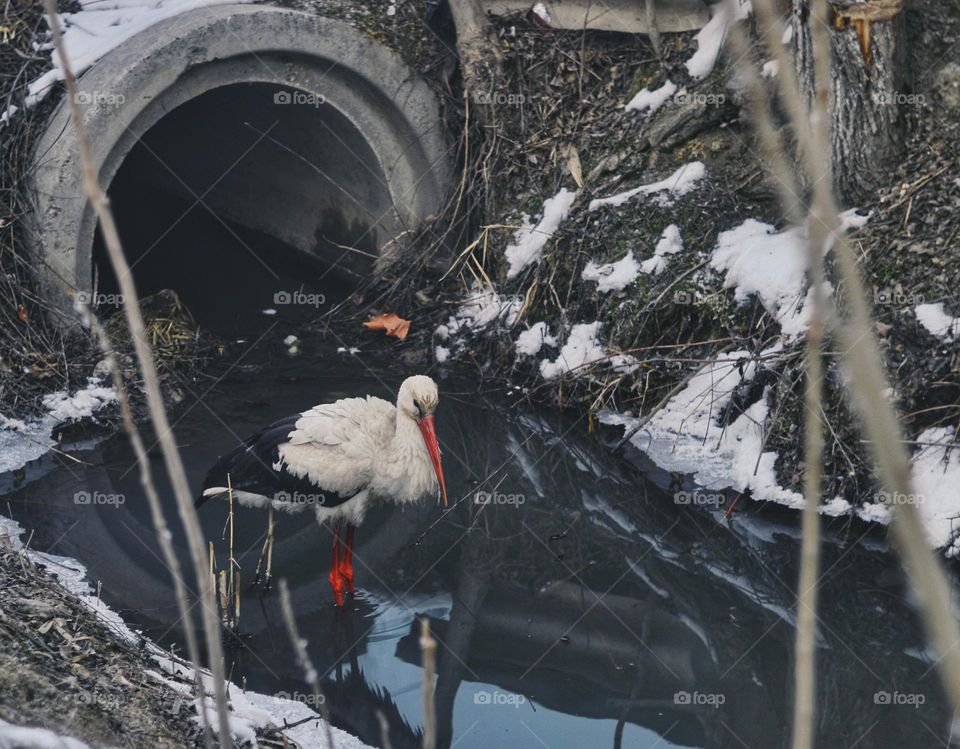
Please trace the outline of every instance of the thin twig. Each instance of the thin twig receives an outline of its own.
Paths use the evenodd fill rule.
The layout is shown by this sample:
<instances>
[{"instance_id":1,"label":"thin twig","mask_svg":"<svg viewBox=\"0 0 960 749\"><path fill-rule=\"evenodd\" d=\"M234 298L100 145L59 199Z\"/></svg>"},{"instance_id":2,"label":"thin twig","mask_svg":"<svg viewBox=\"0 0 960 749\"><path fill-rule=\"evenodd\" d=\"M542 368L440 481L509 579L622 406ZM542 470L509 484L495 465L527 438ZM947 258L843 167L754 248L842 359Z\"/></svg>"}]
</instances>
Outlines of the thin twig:
<instances>
[{"instance_id":1,"label":"thin twig","mask_svg":"<svg viewBox=\"0 0 960 749\"><path fill-rule=\"evenodd\" d=\"M74 127L83 178L84 190L97 216L106 248L124 298L124 310L143 378L148 408L155 428L176 499L179 515L185 529L201 600L201 619L203 623L218 718L220 745L229 749L233 744L227 708L222 647L213 588L205 572L203 536L192 500L186 475L164 406L154 359L147 337L136 288L122 246L107 196L99 183L92 147L76 96L77 84L65 47L55 0L45 0L45 6L67 94L66 99ZM201 713L205 713L204 701L200 699Z\"/></svg>"}]
</instances>

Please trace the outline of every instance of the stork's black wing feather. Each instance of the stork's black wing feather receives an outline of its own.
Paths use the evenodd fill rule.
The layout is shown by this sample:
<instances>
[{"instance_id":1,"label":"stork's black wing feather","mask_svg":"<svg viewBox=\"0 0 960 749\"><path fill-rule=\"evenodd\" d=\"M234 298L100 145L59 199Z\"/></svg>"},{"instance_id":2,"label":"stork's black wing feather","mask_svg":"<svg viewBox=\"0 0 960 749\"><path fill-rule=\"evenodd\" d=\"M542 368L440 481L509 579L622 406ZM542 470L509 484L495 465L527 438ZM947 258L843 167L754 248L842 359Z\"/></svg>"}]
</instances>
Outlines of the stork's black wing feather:
<instances>
[{"instance_id":1,"label":"stork's black wing feather","mask_svg":"<svg viewBox=\"0 0 960 749\"><path fill-rule=\"evenodd\" d=\"M317 504L327 507L335 507L353 498L357 493L343 495L319 488L307 478L294 476L283 467L278 470L275 466L280 465L278 448L288 440L302 414L294 414L277 421L246 439L241 445L221 457L206 475L203 486L204 490L216 487L226 487L228 475L232 489L292 503ZM221 494L206 495L202 494L194 501L197 508L212 497L226 495L223 491Z\"/></svg>"}]
</instances>

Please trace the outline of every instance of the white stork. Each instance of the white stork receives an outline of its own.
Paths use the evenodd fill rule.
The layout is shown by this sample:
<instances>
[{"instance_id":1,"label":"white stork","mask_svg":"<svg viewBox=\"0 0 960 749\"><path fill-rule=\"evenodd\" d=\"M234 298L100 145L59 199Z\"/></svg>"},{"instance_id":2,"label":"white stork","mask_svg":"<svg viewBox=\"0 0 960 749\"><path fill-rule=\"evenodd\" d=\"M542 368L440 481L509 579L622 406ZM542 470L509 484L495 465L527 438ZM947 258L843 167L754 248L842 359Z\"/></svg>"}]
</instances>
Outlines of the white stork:
<instances>
[{"instance_id":1,"label":"white stork","mask_svg":"<svg viewBox=\"0 0 960 749\"><path fill-rule=\"evenodd\" d=\"M269 543L267 582L272 551L272 509L294 513L312 507L319 524L331 520L334 536L333 560L329 578L338 607L343 605L343 591L355 592L352 557L355 528L361 524L371 501L414 502L439 490L446 506L447 496L434 423L434 412L438 404L438 387L431 378L419 375L407 378L400 387L395 406L378 397L346 398L282 419L251 436L239 447L222 457L208 474L197 506L211 497L227 497L230 491L241 505L269 508L271 513L265 552ZM340 555L340 521L347 522L342 559Z\"/></svg>"}]
</instances>

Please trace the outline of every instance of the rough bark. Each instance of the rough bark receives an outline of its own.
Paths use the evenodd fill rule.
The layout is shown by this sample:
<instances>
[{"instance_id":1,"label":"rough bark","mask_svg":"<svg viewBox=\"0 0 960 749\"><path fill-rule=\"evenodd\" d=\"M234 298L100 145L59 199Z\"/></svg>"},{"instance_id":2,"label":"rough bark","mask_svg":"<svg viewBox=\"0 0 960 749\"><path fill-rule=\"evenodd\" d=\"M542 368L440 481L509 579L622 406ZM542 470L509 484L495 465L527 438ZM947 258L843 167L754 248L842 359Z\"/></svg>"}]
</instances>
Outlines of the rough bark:
<instances>
[{"instance_id":1,"label":"rough bark","mask_svg":"<svg viewBox=\"0 0 960 749\"><path fill-rule=\"evenodd\" d=\"M470 107L484 126L493 126L496 121L496 107L497 95L502 93L503 75L503 59L494 31L488 20L479 0L448 0L457 34L457 49L462 72L465 93L476 106Z\"/></svg>"},{"instance_id":2,"label":"rough bark","mask_svg":"<svg viewBox=\"0 0 960 749\"><path fill-rule=\"evenodd\" d=\"M906 55L906 30L901 0L870 0L865 3L855 3L848 0L835 0L830 3L832 10L831 28L833 67L830 96L831 146L835 186L844 201L854 202L882 184L904 148L907 109L915 103L907 76ZM813 62L811 53L809 0L791 0L796 63L801 89L809 103L813 95Z\"/></svg>"}]
</instances>

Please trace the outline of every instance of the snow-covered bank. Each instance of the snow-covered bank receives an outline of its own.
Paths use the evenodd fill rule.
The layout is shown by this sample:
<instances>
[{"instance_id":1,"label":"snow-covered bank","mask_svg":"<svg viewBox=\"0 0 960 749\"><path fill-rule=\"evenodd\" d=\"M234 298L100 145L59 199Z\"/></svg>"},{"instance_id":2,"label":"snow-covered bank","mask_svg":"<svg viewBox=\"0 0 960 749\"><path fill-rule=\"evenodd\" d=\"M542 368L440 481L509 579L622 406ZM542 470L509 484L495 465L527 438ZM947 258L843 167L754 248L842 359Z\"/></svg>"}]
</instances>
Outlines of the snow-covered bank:
<instances>
[{"instance_id":1,"label":"snow-covered bank","mask_svg":"<svg viewBox=\"0 0 960 749\"><path fill-rule=\"evenodd\" d=\"M103 407L117 400L116 391L101 384L105 377L102 367L98 366L96 372L88 381L87 385L71 395L64 391L48 394L42 399L46 412L42 417L27 422L7 417L0 413L0 474L16 470L47 453L55 443L51 431L58 425L68 421L75 421L90 417Z\"/></svg>"},{"instance_id":2,"label":"snow-covered bank","mask_svg":"<svg viewBox=\"0 0 960 749\"><path fill-rule=\"evenodd\" d=\"M686 216L716 189L713 169L698 161L662 167L638 187L573 205L563 232L537 254L543 269L577 306L556 305L563 310L555 317L523 317L529 294L508 273L505 282L478 288L463 304L443 329L514 342L514 365L529 368L531 379L594 392L616 381L625 383L616 401L642 404L641 417L606 411L600 420L630 430L648 418L631 442L664 470L686 474L705 489L749 491L752 498L799 510L805 504L796 477L803 474L789 445L770 446L770 438L796 394L783 392L785 372L794 378L809 315L807 227L780 227L755 218L729 220L720 212L711 233L703 234L702 210L691 223ZM946 433L926 431L917 439L921 446L914 456L915 498L851 493L839 474L820 511L827 516L852 515L868 522L889 523L892 507L901 502L915 503L926 525L931 545L953 556L954 517L960 516L960 500L943 489L960 469ZM916 321L943 340L956 335L957 321L941 304L917 306ZM663 367L663 351L713 336L719 341L740 340L736 351L702 349ZM663 337L658 329L637 337L637 321L659 304L660 319L676 320L684 341ZM841 214L841 232L867 226L870 216L853 209ZM636 395L655 379L679 386L663 398ZM626 227L614 243L598 238L586 244L603 226ZM582 251L584 259L567 271L570 255ZM762 349L749 349L749 340L764 341ZM463 337L458 339L457 352L464 349Z\"/></svg>"},{"instance_id":3,"label":"snow-covered bank","mask_svg":"<svg viewBox=\"0 0 960 749\"><path fill-rule=\"evenodd\" d=\"M21 536L24 530L14 521L0 515L0 543L20 552L33 562L43 566L53 574L65 591L121 640L135 646L134 652L141 651L155 664L156 668L143 667L142 680L162 684L189 700L193 690L194 670L180 659L176 658L128 627L119 615L108 607L92 589L86 578L86 569L76 560L22 548ZM317 714L307 705L295 700L243 691L237 685L227 682L230 710L230 726L235 738L243 746L258 747L257 734L262 729L282 729L287 723L306 722L282 732L300 746L326 749L327 745L327 729ZM77 740L57 735L49 730L6 725L0 722L0 746L31 747L69 747L73 749L83 749L87 744ZM332 728L335 746L343 749L363 749L367 746L342 730ZM208 693L212 690L212 675L202 670L201 675ZM188 711L183 714L184 721L199 721L199 712ZM184 724L184 735L188 735L190 726ZM132 683L125 686L130 690L138 688ZM213 698L207 698L205 702L208 708Z\"/></svg>"},{"instance_id":4,"label":"snow-covered bank","mask_svg":"<svg viewBox=\"0 0 960 749\"><path fill-rule=\"evenodd\" d=\"M758 370L758 358L748 351L740 350L726 354L707 364L691 377L686 387L661 408L640 431L633 435L631 442L663 469L688 474L703 488L716 490L730 488L740 491L751 490L756 499L773 501L794 508L803 507L803 496L778 485L774 469L777 454L763 450L763 432L768 414L767 392L736 419L724 428L717 423L737 389L753 380ZM600 414L601 423L622 426L629 432L639 423L639 419L608 411ZM849 511L850 505L839 497L823 506L826 514L837 515ZM779 344L759 354L759 361L770 360L782 350Z\"/></svg>"},{"instance_id":5,"label":"snow-covered bank","mask_svg":"<svg viewBox=\"0 0 960 749\"><path fill-rule=\"evenodd\" d=\"M753 380L757 371L756 359L747 351L734 351L705 366L692 377L687 385L630 438L631 443L664 470L689 474L704 489L750 491L755 500L770 501L796 509L804 507L803 494L780 486L774 470L779 454L764 447L764 434L769 417L768 390L727 427L719 426L718 419L737 389ZM837 497L824 502L819 509L823 515L838 516L853 512L864 521L889 524L895 506L900 503L914 503L922 518L931 546L943 549L948 558L960 555L960 542L954 538L960 517L960 456L953 443L953 428L937 428L924 431L917 440L918 448L913 455L912 466L915 494L906 498L879 491L873 503L854 508L847 500ZM599 415L602 423L619 426L631 433L639 423L639 419L608 411ZM776 355L778 348L761 353L760 358Z\"/></svg>"}]
</instances>

